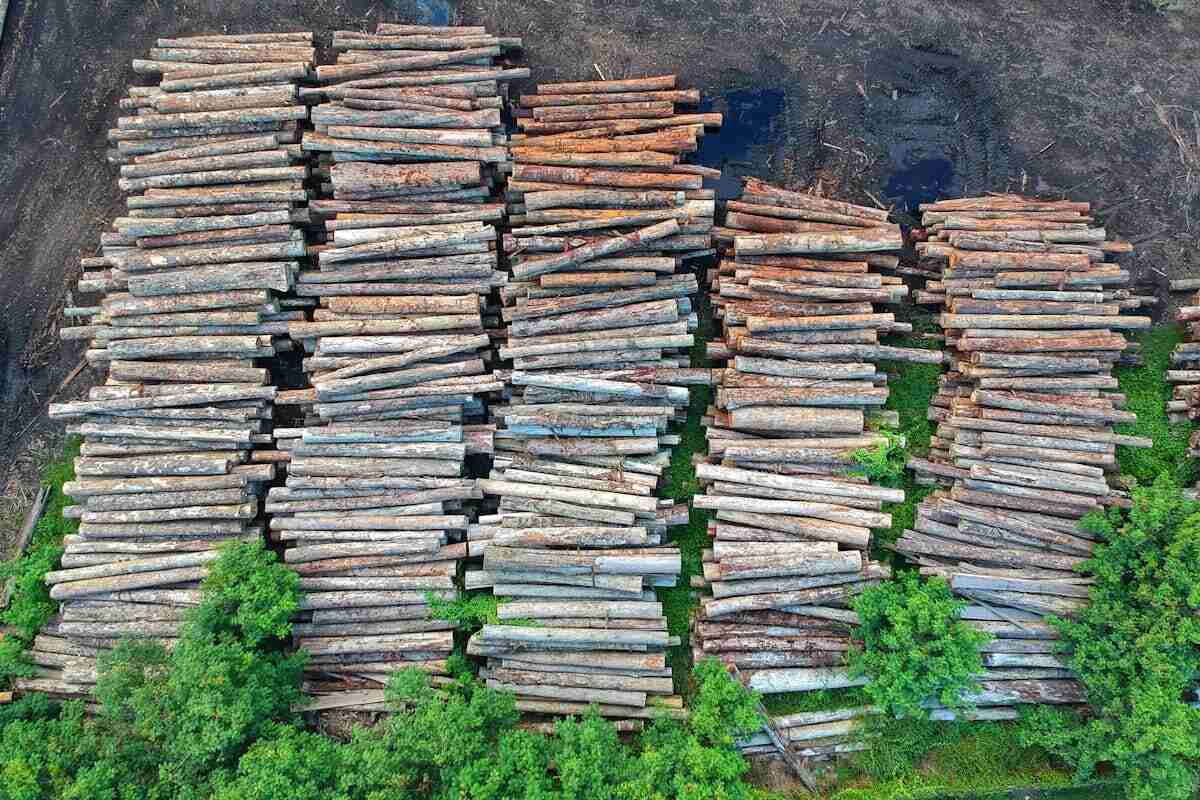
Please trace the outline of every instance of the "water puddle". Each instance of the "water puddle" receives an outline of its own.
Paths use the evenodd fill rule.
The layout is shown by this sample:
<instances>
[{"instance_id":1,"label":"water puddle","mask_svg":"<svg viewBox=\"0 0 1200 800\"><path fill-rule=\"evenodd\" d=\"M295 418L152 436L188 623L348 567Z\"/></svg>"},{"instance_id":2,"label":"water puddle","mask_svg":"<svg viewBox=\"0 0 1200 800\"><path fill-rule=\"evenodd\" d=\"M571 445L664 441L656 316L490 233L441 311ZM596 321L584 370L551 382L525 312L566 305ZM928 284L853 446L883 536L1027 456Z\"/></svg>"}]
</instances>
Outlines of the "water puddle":
<instances>
[{"instance_id":1,"label":"water puddle","mask_svg":"<svg viewBox=\"0 0 1200 800\"><path fill-rule=\"evenodd\" d=\"M452 24L453 14L453 7L449 0L385 0L385 4L394 9L403 21L413 24L444 26Z\"/></svg>"},{"instance_id":2,"label":"water puddle","mask_svg":"<svg viewBox=\"0 0 1200 800\"><path fill-rule=\"evenodd\" d=\"M919 204L942 197L974 195L1005 184L1010 168L1008 145L987 79L965 60L955 55L917 48L881 52L868 66L863 122L866 138L885 159L880 166L883 199L914 215Z\"/></svg>"},{"instance_id":3,"label":"water puddle","mask_svg":"<svg viewBox=\"0 0 1200 800\"><path fill-rule=\"evenodd\" d=\"M742 177L765 165L764 159L752 151L765 147L771 141L773 124L785 108L785 93L777 89L748 89L730 91L714 99L704 99L700 111L717 111L723 114L723 123L719 131L713 131L701 139L698 151L694 155L694 161L702 165L722 169L721 179L706 179L705 186L716 190L718 199L734 199L741 194Z\"/></svg>"},{"instance_id":4,"label":"water puddle","mask_svg":"<svg viewBox=\"0 0 1200 800\"><path fill-rule=\"evenodd\" d=\"M951 188L954 178L954 165L950 160L943 158L922 159L910 167L893 172L886 181L882 196L896 201L905 208L914 212L921 203L928 203L951 195Z\"/></svg>"}]
</instances>

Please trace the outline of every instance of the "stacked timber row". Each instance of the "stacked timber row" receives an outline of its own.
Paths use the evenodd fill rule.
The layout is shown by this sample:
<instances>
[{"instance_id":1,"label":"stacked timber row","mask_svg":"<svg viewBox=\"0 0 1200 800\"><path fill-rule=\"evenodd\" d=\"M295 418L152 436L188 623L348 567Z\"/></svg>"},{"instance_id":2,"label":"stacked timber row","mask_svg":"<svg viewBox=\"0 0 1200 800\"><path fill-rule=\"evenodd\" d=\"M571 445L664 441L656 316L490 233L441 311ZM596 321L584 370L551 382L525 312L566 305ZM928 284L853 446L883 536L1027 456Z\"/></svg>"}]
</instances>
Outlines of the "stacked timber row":
<instances>
[{"instance_id":1,"label":"stacked timber row","mask_svg":"<svg viewBox=\"0 0 1200 800\"><path fill-rule=\"evenodd\" d=\"M951 362L928 416L938 424L928 460L909 461L919 480L944 484L920 505L913 529L905 531L894 547L927 573L944 576L956 593L971 602L963 617L995 638L985 647L982 705L1001 706L1027 702L1078 703L1083 693L1055 652L1056 630L1042 620L1048 614L1070 617L1085 604L1088 587L1073 569L1090 555L1094 543L1078 522L1088 512L1129 502L1117 485L1117 446L1150 447L1151 440L1115 433L1114 425L1134 422L1111 372L1129 348L1124 332L1150 327L1150 317L1121 315L1123 310L1140 306L1143 298L1128 297L1129 273L1104 258L1127 247L1103 241L1103 229L1041 228L1042 241L1030 241L1033 233L1000 229L948 233L964 211L987 215L965 218L1002 226L1007 220L1087 214L1086 204L1037 202L1006 196L938 202L927 207L926 221L948 240L927 243L946 257L944 312L940 317ZM1075 245L1052 241L1059 231L1088 240Z\"/></svg>"},{"instance_id":2,"label":"stacked timber row","mask_svg":"<svg viewBox=\"0 0 1200 800\"><path fill-rule=\"evenodd\" d=\"M63 329L64 339L91 339L87 362L109 370L106 383L91 390L87 400L51 405L50 416L69 420L68 431L84 437L75 477L63 490L78 502L63 513L82 520L77 534L66 537L62 568L47 574L52 599L62 601L62 611L36 638L32 657L44 672L19 687L69 694L86 693L95 681L95 655L126 637L172 641L186 610L199 602L199 583L223 542L262 539L259 494L274 474L271 463L256 463L255 445L270 443L273 389L264 360L289 347L286 324L299 313L282 306L279 296L291 287L305 247L296 223L304 218L306 167L297 163L296 127L307 111L297 100L296 81L310 72L313 51L311 33L160 39L149 61L134 61L136 72L163 75L157 86L133 87L121 106L137 113L121 117L113 132L128 211L102 239L101 256L84 259L80 292L102 295L97 305L67 310L70 316L89 317L88 325Z\"/></svg>"},{"instance_id":3,"label":"stacked timber row","mask_svg":"<svg viewBox=\"0 0 1200 800\"><path fill-rule=\"evenodd\" d=\"M1167 373L1168 380L1174 385L1173 394L1167 405L1169 419L1174 425L1200 418L1200 292L1190 297L1186 304L1180 306L1176 313L1176 318L1184 330L1185 340L1177 345L1171 356L1171 367ZM1195 291L1200 289L1200 279L1186 278L1170 281L1170 291ZM1188 456L1192 458L1200 458L1200 431L1193 431L1190 435ZM1194 499L1200 495L1195 488L1186 492Z\"/></svg>"},{"instance_id":4,"label":"stacked timber row","mask_svg":"<svg viewBox=\"0 0 1200 800\"><path fill-rule=\"evenodd\" d=\"M500 292L504 307L501 358L512 362L502 403L491 410L498 429L494 470L479 486L499 506L470 529L472 554L483 554L482 570L467 571L467 588L488 588L509 602L499 608L503 624L488 625L470 641L468 653L489 658L484 674L491 686L515 691L519 709L535 713L579 713L594 701L606 717L633 719L652 716L654 700L679 708L665 651L673 642L653 587L674 585L681 570L680 551L666 541L667 527L687 521L687 507L657 498L656 487L678 439L667 426L686 417L690 386L711 383L710 371L689 368L688 348L694 343L696 276L682 269L684 258L710 252L714 194L701 186L707 170L680 163L709 125L719 125L720 115L676 113L675 105L699 102L698 91L677 89L674 75L629 80L542 85L537 93L521 97L509 195L513 232L504 239L513 274Z\"/></svg>"},{"instance_id":5,"label":"stacked timber row","mask_svg":"<svg viewBox=\"0 0 1200 800\"><path fill-rule=\"evenodd\" d=\"M500 108L506 80L524 73L491 65L503 42L476 28L437 28L382 25L378 34L336 33L339 65L318 68L319 92L330 100L313 108L314 132L305 132L302 147L318 154L322 197L309 205L321 228L311 270L301 273L296 292L319 303L310 320L290 324L290 336L304 348L303 370L312 388L281 393L279 401L302 406L301 425L277 431L277 446L288 456L286 485L270 490L271 533L286 544L285 561L301 575L305 614L295 627L296 644L310 653L305 689L318 696L313 709L380 707L387 675L403 665L419 665L439 675L453 646L453 623L430 618L430 598L452 599L457 562L468 554L464 537L479 490L464 474L467 456L491 454L494 428L486 424L481 396L503 388L490 374L491 343L482 313L489 294L507 278L497 269L496 228L505 211L493 194L506 162Z\"/></svg>"},{"instance_id":6,"label":"stacked timber row","mask_svg":"<svg viewBox=\"0 0 1200 800\"><path fill-rule=\"evenodd\" d=\"M867 749L871 730L863 725L873 716L881 713L878 707L864 706L793 714L771 718L770 723L792 756L818 761L830 759ZM997 721L1017 719L1019 715L1015 709L986 707L955 712L941 707L929 710L929 718L934 720ZM738 741L739 750L748 757L754 759L771 759L780 757L778 746L765 731Z\"/></svg>"},{"instance_id":7,"label":"stacked timber row","mask_svg":"<svg viewBox=\"0 0 1200 800\"><path fill-rule=\"evenodd\" d=\"M1200 417L1200 291L1190 297L1187 302L1179 307L1176 313L1176 319L1184 329L1185 341L1176 346L1171 358L1171 368L1166 375L1174 387L1173 397L1168 404L1168 412L1171 423L1179 423ZM1187 278L1170 281L1170 291L1195 291L1200 288L1200 279ZM1200 443L1193 435L1192 450L1198 449ZM1191 456L1196 457L1197 453L1191 452Z\"/></svg>"},{"instance_id":8,"label":"stacked timber row","mask_svg":"<svg viewBox=\"0 0 1200 800\"><path fill-rule=\"evenodd\" d=\"M902 490L871 485L856 463L855 452L887 445L888 436L877 429L896 425L895 413L881 410L888 396L886 377L873 362L890 359L940 363L940 352L881 345L880 336L909 329L874 305L902 302L907 292L900 280L872 272L871 259L887 265L904 243L898 226L887 223L887 212L785 190L751 180L743 197L731 205L721 237L730 243L713 280L712 300L723 338L709 345L709 356L727 363L719 371L715 405L706 417L709 456L695 471L706 492L693 498L694 507L716 511L709 530L714 546L705 552L703 586L711 591L702 601L692 640L695 657L715 656L727 662L752 687L765 693L809 690L853 684L843 668L857 616L848 606L855 594L889 576L889 568L868 558L872 530L891 526L882 504L903 501ZM791 232L757 233L777 223L796 226Z\"/></svg>"},{"instance_id":9,"label":"stacked timber row","mask_svg":"<svg viewBox=\"0 0 1200 800\"><path fill-rule=\"evenodd\" d=\"M922 228L917 231L918 273L928 278L924 291L913 293L918 304L945 305L949 298L970 296L970 290L989 282L987 288L1025 289L1033 285L1007 273L1006 264L1017 262L1023 253L1045 255L1046 270L1083 255L1092 263L1104 262L1110 256L1132 251L1129 242L1107 241L1105 228L1095 226L1089 203L1066 200L1047 201L1010 194L999 194L982 197L940 201L920 205ZM1114 300L1129 300L1126 280L1072 285L1062 287L1112 292ZM1057 262L1054 256L1065 256Z\"/></svg>"}]
</instances>

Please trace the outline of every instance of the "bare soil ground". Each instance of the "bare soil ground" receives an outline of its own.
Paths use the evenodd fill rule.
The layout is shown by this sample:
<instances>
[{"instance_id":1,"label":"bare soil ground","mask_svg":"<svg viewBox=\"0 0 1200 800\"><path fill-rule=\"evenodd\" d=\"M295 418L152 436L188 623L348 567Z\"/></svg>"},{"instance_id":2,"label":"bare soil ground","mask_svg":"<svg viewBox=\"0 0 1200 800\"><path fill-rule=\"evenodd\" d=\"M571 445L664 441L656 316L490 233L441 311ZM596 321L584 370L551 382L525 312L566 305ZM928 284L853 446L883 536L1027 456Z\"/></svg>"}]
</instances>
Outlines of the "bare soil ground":
<instances>
[{"instance_id":1,"label":"bare soil ground","mask_svg":"<svg viewBox=\"0 0 1200 800\"><path fill-rule=\"evenodd\" d=\"M1015 0L1009 3L915 0L310 0L12 0L0 45L0 448L0 478L9 473L10 493L31 474L16 456L32 441L52 441L58 426L44 417L47 401L78 395L95 379L87 369L63 386L83 355L83 345L58 341L82 254L90 254L121 203L114 168L105 161L106 135L126 86L138 81L128 65L159 37L215 31L314 30L373 28L378 20L483 23L496 31L523 37L533 82L674 72L687 84L700 87L728 117L727 133L705 147L704 161L795 186L815 185L852 201L904 205L929 196L1011 189L1092 200L1113 233L1140 243L1129 265L1164 298L1166 277L1196 274L1200 226L1197 98L1200 94L1200 12L1154 13L1135 0Z\"/></svg>"}]
</instances>

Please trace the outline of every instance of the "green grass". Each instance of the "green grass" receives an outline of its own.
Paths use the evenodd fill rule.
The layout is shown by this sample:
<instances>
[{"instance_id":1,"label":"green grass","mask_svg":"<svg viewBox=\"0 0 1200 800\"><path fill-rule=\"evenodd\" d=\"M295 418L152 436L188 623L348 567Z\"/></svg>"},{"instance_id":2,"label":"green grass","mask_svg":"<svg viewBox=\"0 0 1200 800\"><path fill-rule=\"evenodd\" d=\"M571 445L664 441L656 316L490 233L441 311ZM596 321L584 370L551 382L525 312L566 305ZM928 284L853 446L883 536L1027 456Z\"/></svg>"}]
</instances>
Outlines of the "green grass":
<instances>
[{"instance_id":1,"label":"green grass","mask_svg":"<svg viewBox=\"0 0 1200 800\"><path fill-rule=\"evenodd\" d=\"M668 656L673 675L676 693L686 696L690 694L692 660L689 633L691 613L698 605L698 596L691 586L691 577L702 574L702 551L709 543L707 527L712 512L689 508L689 522L685 525L671 528L668 537L681 551L682 571L675 586L656 590L668 623L669 634L680 637L681 645L669 649ZM707 452L705 433L701 420L711 401L712 388L703 386L691 387L686 426L680 431L681 443L674 448L665 484L666 496L679 502L690 503L691 498L700 492L692 459L694 454ZM706 296L702 294L698 305L699 325L690 354L691 367L704 368L711 366L706 353L706 342L715 334L716 328Z\"/></svg>"},{"instance_id":2,"label":"green grass","mask_svg":"<svg viewBox=\"0 0 1200 800\"><path fill-rule=\"evenodd\" d=\"M1057 766L1046 752L1038 748L1021 747L1016 738L1016 722L960 723L874 718L866 722L866 730L876 743L869 750L842 760L836 769L837 787L829 796L835 800L915 800L919 798L1039 796L1025 790L1046 792L1045 796L1059 797L1057 790L1072 788L1072 773ZM1120 794L1113 786L1089 787L1085 797L1115 797ZM1013 794L1014 786L1023 789Z\"/></svg>"},{"instance_id":3,"label":"green grass","mask_svg":"<svg viewBox=\"0 0 1200 800\"><path fill-rule=\"evenodd\" d=\"M889 396L884 408L897 411L900 418L899 433L905 437L908 455L912 457L924 457L928 452L935 425L928 418L927 412L943 368L937 364L922 364L898 361L882 361L878 366L888 377ZM905 502L890 505L887 509L892 515L892 525L889 531L875 534L872 557L881 560L894 561L896 556L890 551L882 549L879 545L894 542L906 528L911 528L915 520L917 506L935 487L916 484L912 471L906 470L900 487L905 491ZM914 334L903 336L889 337L884 343L893 346L937 350L942 344L937 340L923 338L920 334L933 328L932 317L925 315L913 315L910 320L914 327Z\"/></svg>"},{"instance_id":4,"label":"green grass","mask_svg":"<svg viewBox=\"0 0 1200 800\"><path fill-rule=\"evenodd\" d=\"M78 521L65 519L62 514L63 508L72 503L62 492L63 484L74 478L74 459L78 455L81 443L77 436L67 440L61 455L43 468L42 484L50 489L44 511L36 526L25 554L0 565L0 582L15 576L14 591L7 609L0 613L0 621L12 627L10 634L0 641L0 689L4 688L12 678L30 673L30 667L23 654L41 627L57 610L58 604L51 600L43 579L46 573L60 565L63 537L78 531Z\"/></svg>"},{"instance_id":5,"label":"green grass","mask_svg":"<svg viewBox=\"0 0 1200 800\"><path fill-rule=\"evenodd\" d=\"M1166 380L1166 371L1171 368L1171 352L1183 339L1183 332L1176 324L1157 326L1136 338L1141 344L1142 365L1135 367L1121 367L1114 370L1121 390L1127 397L1126 409L1138 414L1137 424L1117 426L1118 432L1152 438L1155 446L1150 449L1120 447L1116 451L1122 474L1135 477L1140 484L1149 485L1162 472L1172 475L1180 485L1189 486L1197 480L1197 463L1187 455L1189 439L1193 427L1192 423L1170 424L1165 407L1172 395L1172 385Z\"/></svg>"},{"instance_id":6,"label":"green grass","mask_svg":"<svg viewBox=\"0 0 1200 800\"><path fill-rule=\"evenodd\" d=\"M768 695L763 698L764 705L773 716L778 716L809 712L832 710L870 705L870 701L860 687L830 689L807 692L797 692Z\"/></svg>"}]
</instances>

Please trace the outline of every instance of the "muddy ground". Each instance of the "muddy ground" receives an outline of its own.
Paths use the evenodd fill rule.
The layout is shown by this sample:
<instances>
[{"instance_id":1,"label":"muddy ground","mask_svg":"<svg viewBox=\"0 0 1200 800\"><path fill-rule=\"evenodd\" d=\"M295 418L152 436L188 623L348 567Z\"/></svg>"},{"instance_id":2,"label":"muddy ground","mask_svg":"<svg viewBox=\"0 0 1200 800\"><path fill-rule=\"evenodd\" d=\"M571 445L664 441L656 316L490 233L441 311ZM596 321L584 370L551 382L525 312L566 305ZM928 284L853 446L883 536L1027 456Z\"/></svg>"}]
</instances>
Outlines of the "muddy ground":
<instances>
[{"instance_id":1,"label":"muddy ground","mask_svg":"<svg viewBox=\"0 0 1200 800\"><path fill-rule=\"evenodd\" d=\"M29 443L54 442L59 426L44 419L47 401L77 396L95 379L87 369L71 377L83 354L82 344L58 342L63 308L72 304L79 255L93 253L100 233L121 209L115 169L105 161L106 137L126 85L138 81L128 65L160 36L216 31L313 30L326 37L338 28L373 28L378 20L481 23L502 34L523 36L533 82L674 72L703 91L727 118L725 134L711 137L700 155L703 162L801 187L819 183L825 191L852 201L904 207L938 196L1003 189L1091 200L1111 232L1140 244L1128 263L1149 288L1165 296L1166 277L1200 273L1194 253L1200 233L1200 115L1200 11L1157 14L1142 0L1050 0L1007 3L919 0L462 0L12 0L0 45L0 448L0 471L26 479ZM721 193L736 191L736 181L724 180Z\"/></svg>"}]
</instances>

